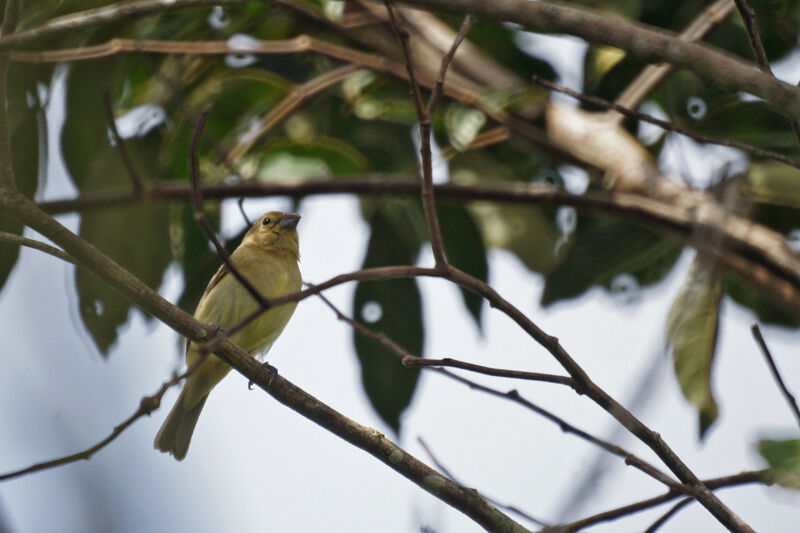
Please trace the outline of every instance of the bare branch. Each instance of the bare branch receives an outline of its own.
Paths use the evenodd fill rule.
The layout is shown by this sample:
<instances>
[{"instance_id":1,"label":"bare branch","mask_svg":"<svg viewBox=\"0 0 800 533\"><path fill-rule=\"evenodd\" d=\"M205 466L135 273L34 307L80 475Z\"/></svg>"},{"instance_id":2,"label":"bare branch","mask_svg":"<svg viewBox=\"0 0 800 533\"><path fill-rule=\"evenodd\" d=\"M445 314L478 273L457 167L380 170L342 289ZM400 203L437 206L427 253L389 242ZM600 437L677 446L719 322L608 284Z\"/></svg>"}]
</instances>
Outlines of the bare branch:
<instances>
[{"instance_id":1,"label":"bare branch","mask_svg":"<svg viewBox=\"0 0 800 533\"><path fill-rule=\"evenodd\" d=\"M761 350L770 369L771 373L787 403L792 411L799 425L800 425L800 408L794 396L787 387L777 367L770 351L757 324L753 324L751 328L752 333Z\"/></svg>"},{"instance_id":2,"label":"bare branch","mask_svg":"<svg viewBox=\"0 0 800 533\"><path fill-rule=\"evenodd\" d=\"M214 245L220 258L226 266L242 285L258 303L261 312L269 306L266 300L252 284L233 264L229 255L211 227L205 215L202 203L202 192L199 186L198 151L199 139L212 109L209 103L200 114L192 137L190 157L190 171L192 190L192 197L196 220L199 222L207 237Z\"/></svg>"},{"instance_id":3,"label":"bare branch","mask_svg":"<svg viewBox=\"0 0 800 533\"><path fill-rule=\"evenodd\" d=\"M746 27L751 47L752 48L756 63L761 70L769 74L773 74L767 58L760 36L754 12L746 0L734 0L736 6Z\"/></svg>"},{"instance_id":4,"label":"bare branch","mask_svg":"<svg viewBox=\"0 0 800 533\"><path fill-rule=\"evenodd\" d=\"M71 263L77 264L74 258L60 249L41 242L16 235L8 232L0 231L0 242L6 243L12 245L19 245L33 248Z\"/></svg>"},{"instance_id":5,"label":"bare branch","mask_svg":"<svg viewBox=\"0 0 800 533\"><path fill-rule=\"evenodd\" d=\"M142 181L135 169L132 162L129 157L125 143L118 131L111 101L110 93L108 89L104 89L103 94L103 98L105 110L114 142L120 153L120 155L127 170L135 196L140 197L145 189Z\"/></svg>"},{"instance_id":6,"label":"bare branch","mask_svg":"<svg viewBox=\"0 0 800 533\"><path fill-rule=\"evenodd\" d=\"M550 383L566 385L574 388L574 381L569 377L542 373L493 368L466 362L450 358L436 359L427 359L410 355L406 355L402 361L403 365L409 367L449 367L458 368L486 375Z\"/></svg>"},{"instance_id":7,"label":"bare branch","mask_svg":"<svg viewBox=\"0 0 800 533\"><path fill-rule=\"evenodd\" d=\"M0 475L0 481L5 481L25 475L53 468L82 460L89 460L99 451L106 447L141 417L148 416L160 407L161 400L168 389L182 380L199 365L195 365L194 367L162 384L158 391L152 395L143 397L137 410L127 419L115 427L107 437L96 444L80 452L44 462L38 463L26 468Z\"/></svg>"},{"instance_id":8,"label":"bare branch","mask_svg":"<svg viewBox=\"0 0 800 533\"><path fill-rule=\"evenodd\" d=\"M463 39L471 23L470 19L466 18L449 54L443 56L439 77L441 83L437 80L427 110L423 105L411 52L408 43L408 33L405 29L400 27L390 1L385 2L391 26L403 50L411 87L412 95L419 121L420 143L420 152L422 172L421 196L431 240L431 246L437 268L447 268L447 261L435 204L433 189L433 178L431 144L430 145L432 112L438 102L442 89L447 68L458 45Z\"/></svg>"},{"instance_id":9,"label":"bare branch","mask_svg":"<svg viewBox=\"0 0 800 533\"><path fill-rule=\"evenodd\" d=\"M607 109L616 111L625 116L651 123L658 126L667 131L675 132L705 143L735 148L755 156L774 160L796 168L800 168L800 161L794 159L775 152L736 141L710 137L696 133L671 123L608 101L601 98L580 93L535 76L533 82L554 91L566 94L581 101Z\"/></svg>"},{"instance_id":10,"label":"bare branch","mask_svg":"<svg viewBox=\"0 0 800 533\"><path fill-rule=\"evenodd\" d=\"M429 99L426 111L428 117L432 118L443 93L445 77L450 64L459 46L465 38L475 19L470 15L466 15L461 25L458 33L448 53L443 56L440 71Z\"/></svg>"},{"instance_id":11,"label":"bare branch","mask_svg":"<svg viewBox=\"0 0 800 533\"><path fill-rule=\"evenodd\" d=\"M749 92L773 103L785 114L794 119L800 119L800 91L795 87L757 70L750 64L710 46L681 40L670 32L642 24L604 15L596 11L553 2L530 2L526 0L508 0L489 2L482 0L406 0L410 4L460 14L469 13L488 20L517 23L532 31L547 33L564 33L580 37L592 43L598 43L618 47L646 62L668 62L679 68L688 68L709 84L725 90Z\"/></svg>"},{"instance_id":12,"label":"bare branch","mask_svg":"<svg viewBox=\"0 0 800 533\"><path fill-rule=\"evenodd\" d=\"M668 63L664 63L657 65L649 65L635 78L615 101L617 105L631 109L636 109L648 94L666 78L673 69L672 65ZM708 32L727 18L734 8L733 0L718 0L703 10L678 37L683 40L693 42L701 40Z\"/></svg>"},{"instance_id":13,"label":"bare branch","mask_svg":"<svg viewBox=\"0 0 800 533\"><path fill-rule=\"evenodd\" d=\"M580 429L547 410L522 397L516 389L505 392L477 383L441 368L423 365L423 367L436 372L476 390L498 397L510 400L532 411L546 419L558 425L563 432L570 433L608 452L623 458L625 463L634 467L665 485L682 493L694 493L694 489L682 485L656 467L619 446L596 437ZM359 334L379 343L385 347L405 364L409 360L425 360L422 358L413 356L384 334L375 332L343 313L319 292L318 295L325 304L334 311L338 319L347 323ZM307 283L312 289L317 287Z\"/></svg>"},{"instance_id":14,"label":"bare branch","mask_svg":"<svg viewBox=\"0 0 800 533\"><path fill-rule=\"evenodd\" d=\"M679 492L671 490L661 495L607 511L573 522L556 526L550 529L545 529L540 533L565 533L578 531L599 523L611 521L631 515L671 501L682 496ZM713 490L757 483L768 485L771 484L767 476L767 470L747 471L734 475L704 480L703 482L709 489Z\"/></svg>"}]
</instances>

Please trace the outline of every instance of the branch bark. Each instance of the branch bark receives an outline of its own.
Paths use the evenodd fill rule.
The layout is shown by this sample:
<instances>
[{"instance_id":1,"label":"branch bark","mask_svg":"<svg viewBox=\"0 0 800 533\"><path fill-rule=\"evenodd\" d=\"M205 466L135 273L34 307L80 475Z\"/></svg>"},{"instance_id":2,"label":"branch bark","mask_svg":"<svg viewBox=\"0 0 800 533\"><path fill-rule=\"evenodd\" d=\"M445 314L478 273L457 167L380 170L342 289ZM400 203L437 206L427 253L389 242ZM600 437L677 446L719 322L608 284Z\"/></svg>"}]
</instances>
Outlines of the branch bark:
<instances>
[{"instance_id":1,"label":"branch bark","mask_svg":"<svg viewBox=\"0 0 800 533\"><path fill-rule=\"evenodd\" d=\"M496 0L489 2L482 0L407 0L408 4L423 6L430 9L462 14L469 13L488 20L517 23L532 31L546 33L564 33L580 37L592 43L604 44L620 48L647 62L668 62L678 68L690 69L707 83L732 92L741 91L753 94L773 103L788 116L796 120L800 118L800 91L795 87L760 71L753 65L716 48L683 40L673 33L646 25L603 15L593 10L546 2L530 2L526 0Z\"/></svg>"}]
</instances>

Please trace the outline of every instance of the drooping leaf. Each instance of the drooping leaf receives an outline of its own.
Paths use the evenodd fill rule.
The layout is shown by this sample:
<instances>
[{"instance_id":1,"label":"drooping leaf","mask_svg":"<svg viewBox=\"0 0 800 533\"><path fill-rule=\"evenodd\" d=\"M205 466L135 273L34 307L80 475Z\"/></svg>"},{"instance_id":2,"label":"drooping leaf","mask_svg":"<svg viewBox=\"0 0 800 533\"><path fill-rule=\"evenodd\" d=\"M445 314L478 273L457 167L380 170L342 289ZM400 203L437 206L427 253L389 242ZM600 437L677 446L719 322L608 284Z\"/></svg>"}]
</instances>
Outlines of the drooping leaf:
<instances>
[{"instance_id":1,"label":"drooping leaf","mask_svg":"<svg viewBox=\"0 0 800 533\"><path fill-rule=\"evenodd\" d=\"M382 332L412 354L418 355L422 353L424 335L420 292L414 279L397 279L387 281L360 282L356 288L353 309L353 317L374 331ZM372 405L383 420L398 433L400 429L400 416L412 399L419 377L419 370L403 367L399 358L378 342L360 335L354 331L354 342L361 369L363 386ZM418 250L408 246L405 241L381 213L377 212L370 220L371 233L363 268L391 265L413 264Z\"/></svg>"},{"instance_id":2,"label":"drooping leaf","mask_svg":"<svg viewBox=\"0 0 800 533\"><path fill-rule=\"evenodd\" d=\"M578 220L576 233L566 242L566 250L558 264L549 275L541 299L542 305L549 305L559 300L577 297L594 285L612 288L612 282L620 276L632 276L638 286L644 286L661 280L671 269L678 257L682 248L679 242L669 237L659 235L644 227L614 220L601 220L582 217Z\"/></svg>"},{"instance_id":3,"label":"drooping leaf","mask_svg":"<svg viewBox=\"0 0 800 533\"><path fill-rule=\"evenodd\" d=\"M20 192L28 197L32 197L37 189L40 163L46 168L46 146L42 145L40 150L40 142L45 143L46 135L39 136L46 131L45 127L42 97L47 98L45 87L52 69L34 65L11 63L8 72L8 96L7 113L15 183ZM0 243L0 291L18 259L19 247ZM23 228L22 224L7 217L0 217L0 231L21 235Z\"/></svg>"},{"instance_id":4,"label":"drooping leaf","mask_svg":"<svg viewBox=\"0 0 800 533\"><path fill-rule=\"evenodd\" d=\"M774 440L765 440L759 441L758 448L759 452L769 465L768 477L774 482L786 487L796 489L800 489L800 439Z\"/></svg>"},{"instance_id":5,"label":"drooping leaf","mask_svg":"<svg viewBox=\"0 0 800 533\"><path fill-rule=\"evenodd\" d=\"M449 263L471 275L483 281L488 281L488 265L485 248L481 234L472 216L464 206L444 203L438 203L437 209L445 251ZM479 330L481 330L481 312L483 300L479 295L461 288L462 297Z\"/></svg>"},{"instance_id":6,"label":"drooping leaf","mask_svg":"<svg viewBox=\"0 0 800 533\"><path fill-rule=\"evenodd\" d=\"M711 391L711 373L716 347L722 291L721 284L713 273L696 260L690 271L688 280L674 301L667 320L667 343L672 346L675 372L679 384L686 399L699 410L699 437L703 437L710 426L718 417L718 407Z\"/></svg>"}]
</instances>

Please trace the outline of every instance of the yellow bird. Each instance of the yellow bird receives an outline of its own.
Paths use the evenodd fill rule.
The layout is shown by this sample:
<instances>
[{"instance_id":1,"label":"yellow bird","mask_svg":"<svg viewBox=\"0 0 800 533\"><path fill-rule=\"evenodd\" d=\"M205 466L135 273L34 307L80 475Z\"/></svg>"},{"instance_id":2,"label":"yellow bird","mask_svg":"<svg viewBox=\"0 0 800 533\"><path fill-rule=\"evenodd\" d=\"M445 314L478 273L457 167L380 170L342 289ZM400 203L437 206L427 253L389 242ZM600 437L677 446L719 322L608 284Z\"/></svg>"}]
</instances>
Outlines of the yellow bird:
<instances>
[{"instance_id":1,"label":"yellow bird","mask_svg":"<svg viewBox=\"0 0 800 533\"><path fill-rule=\"evenodd\" d=\"M241 243L231 255L232 264L266 299L274 298L297 292L301 287L301 277L298 266L299 248L296 228L300 215L269 212L260 218L246 233ZM197 420L210 392L232 368L213 354L208 354L187 378L180 395L153 442L156 449L172 454L178 461L185 458ZM199 321L216 324L223 328L234 326L258 308L258 303L223 263L210 281L198 305L194 315ZM264 356L281 333L294 311L297 303L289 303L269 310L230 338L253 357ZM188 343L186 355L187 367L191 368L204 356L193 343Z\"/></svg>"}]
</instances>

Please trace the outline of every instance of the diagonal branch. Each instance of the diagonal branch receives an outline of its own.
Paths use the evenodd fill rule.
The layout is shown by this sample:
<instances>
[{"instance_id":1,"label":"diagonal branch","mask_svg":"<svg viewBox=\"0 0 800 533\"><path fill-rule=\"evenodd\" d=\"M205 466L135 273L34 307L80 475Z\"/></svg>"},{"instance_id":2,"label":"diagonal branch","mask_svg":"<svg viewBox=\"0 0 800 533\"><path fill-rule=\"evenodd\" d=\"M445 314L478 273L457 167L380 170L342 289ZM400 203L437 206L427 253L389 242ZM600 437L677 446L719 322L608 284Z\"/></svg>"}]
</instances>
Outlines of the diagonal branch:
<instances>
[{"instance_id":1,"label":"diagonal branch","mask_svg":"<svg viewBox=\"0 0 800 533\"><path fill-rule=\"evenodd\" d=\"M572 522L555 526L551 529L545 529L540 533L568 533L578 531L596 524L620 519L671 501L683 496L679 492L671 490L664 494L603 512ZM768 470L746 471L734 475L704 480L703 482L709 489L713 490L757 483L767 485L771 484L766 475Z\"/></svg>"},{"instance_id":2,"label":"diagonal branch","mask_svg":"<svg viewBox=\"0 0 800 533\"><path fill-rule=\"evenodd\" d=\"M471 24L471 17L465 19L449 53L443 57L440 72L427 108L423 104L412 55L408 42L408 31L400 26L390 0L385 2L391 26L402 48L411 88L412 96L419 122L420 142L419 150L421 159L422 175L421 195L431 240L431 246L437 268L447 268L447 261L434 199L431 142L432 116L441 94L448 66L458 46L464 37Z\"/></svg>"},{"instance_id":3,"label":"diagonal branch","mask_svg":"<svg viewBox=\"0 0 800 533\"><path fill-rule=\"evenodd\" d=\"M73 257L61 250L45 243L6 232L0 230L0 242L5 243L10 245L23 246L38 250L73 264L78 264Z\"/></svg>"},{"instance_id":4,"label":"diagonal branch","mask_svg":"<svg viewBox=\"0 0 800 533\"><path fill-rule=\"evenodd\" d=\"M563 93L583 102L592 104L605 109L615 111L625 116L653 124L667 131L676 132L701 142L739 149L754 156L774 160L800 169L800 161L783 155L779 153L761 148L734 140L720 139L696 133L679 126L621 105L617 103L613 103L595 96L587 95L538 77L534 77L533 82L553 91Z\"/></svg>"},{"instance_id":5,"label":"diagonal branch","mask_svg":"<svg viewBox=\"0 0 800 533\"><path fill-rule=\"evenodd\" d=\"M800 426L800 408L794 396L787 387L777 367L770 351L757 324L753 324L751 328L752 333L762 352L770 369L772 375L786 401L793 413Z\"/></svg>"},{"instance_id":6,"label":"diagonal branch","mask_svg":"<svg viewBox=\"0 0 800 533\"><path fill-rule=\"evenodd\" d=\"M139 197L143 194L144 188L143 182L136 171L134 166L130 158L124 141L120 135L117 128L112 106L109 89L104 89L103 94L104 107L115 144L118 149L129 176L134 194L135 196Z\"/></svg>"},{"instance_id":7,"label":"diagonal branch","mask_svg":"<svg viewBox=\"0 0 800 533\"><path fill-rule=\"evenodd\" d=\"M403 365L407 367L449 367L462 369L486 375L558 384L574 387L574 382L570 377L536 372L531 372L488 367L450 358L436 359L430 359L409 355L405 355L402 361Z\"/></svg>"},{"instance_id":8,"label":"diagonal branch","mask_svg":"<svg viewBox=\"0 0 800 533\"><path fill-rule=\"evenodd\" d=\"M219 256L225 265L259 305L262 310L268 307L267 301L253 285L233 264L229 255L211 227L205 215L202 203L202 192L199 186L198 151L199 141L206 122L211 112L211 105L209 104L202 110L197 121L192 138L190 156L190 173L192 189L192 203L196 219L200 224L207 237L214 245Z\"/></svg>"},{"instance_id":9,"label":"diagonal branch","mask_svg":"<svg viewBox=\"0 0 800 533\"><path fill-rule=\"evenodd\" d=\"M0 475L0 482L16 478L28 474L57 467L82 460L89 460L99 451L106 447L141 417L148 416L160 407L160 403L167 390L185 378L199 365L195 365L184 373L176 376L164 383L155 394L143 397L137 410L127 419L115 427L107 437L96 444L80 452L55 459L35 464L26 468Z\"/></svg>"}]
</instances>

